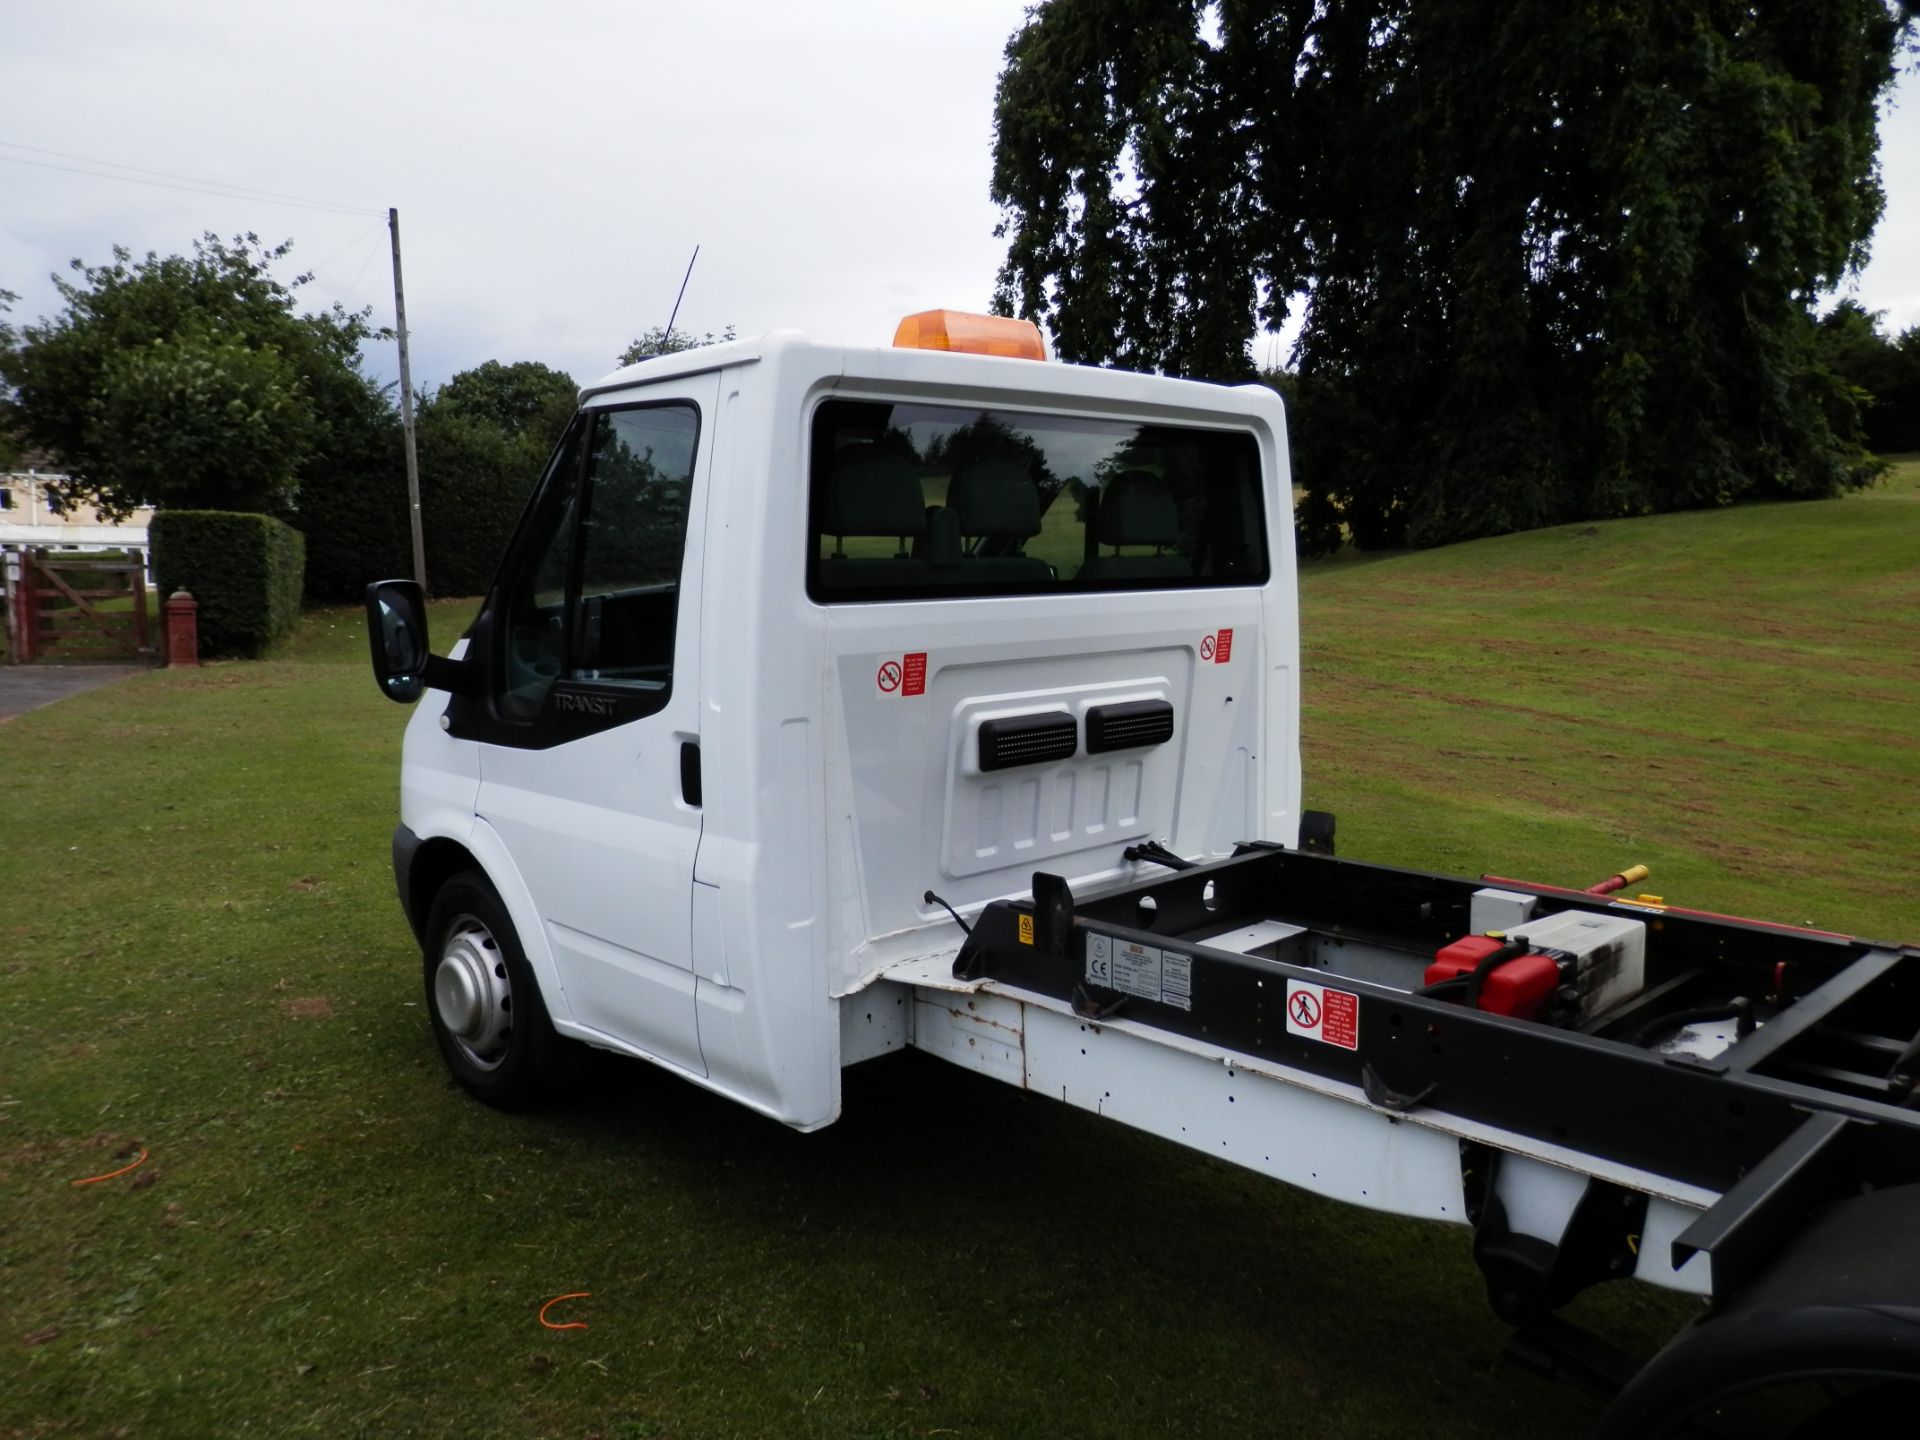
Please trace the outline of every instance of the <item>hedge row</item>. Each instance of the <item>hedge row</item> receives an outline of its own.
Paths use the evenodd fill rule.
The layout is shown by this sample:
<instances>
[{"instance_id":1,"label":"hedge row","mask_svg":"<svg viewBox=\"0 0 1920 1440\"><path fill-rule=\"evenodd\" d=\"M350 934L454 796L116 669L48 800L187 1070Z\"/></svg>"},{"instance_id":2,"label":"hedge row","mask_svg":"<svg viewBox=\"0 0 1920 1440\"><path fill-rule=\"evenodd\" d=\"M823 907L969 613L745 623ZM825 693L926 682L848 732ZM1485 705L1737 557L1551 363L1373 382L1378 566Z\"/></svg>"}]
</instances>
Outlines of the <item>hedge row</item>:
<instances>
[{"instance_id":1,"label":"hedge row","mask_svg":"<svg viewBox=\"0 0 1920 1440\"><path fill-rule=\"evenodd\" d=\"M430 408L422 415L417 434L428 584L435 596L481 596L489 587L546 460L552 437L509 436L485 422Z\"/></svg>"},{"instance_id":2,"label":"hedge row","mask_svg":"<svg viewBox=\"0 0 1920 1440\"><path fill-rule=\"evenodd\" d=\"M416 431L429 588L437 596L478 596L488 587L527 499L542 471L551 437L509 436L490 425L429 405L423 407ZM286 518L308 537L308 565L305 592L308 603L358 603L370 581L413 574L404 464L398 421L385 431L369 429L365 443L303 473L295 508Z\"/></svg>"},{"instance_id":3,"label":"hedge row","mask_svg":"<svg viewBox=\"0 0 1920 1440\"><path fill-rule=\"evenodd\" d=\"M149 531L155 575L163 597L184 588L196 599L200 654L257 656L292 633L300 617L305 559L305 537L289 526L267 515L220 511L164 510L154 516Z\"/></svg>"},{"instance_id":4,"label":"hedge row","mask_svg":"<svg viewBox=\"0 0 1920 1440\"><path fill-rule=\"evenodd\" d=\"M308 604L358 604L371 580L412 574L400 421L383 397L376 394L350 397L360 406L360 413L336 421L327 447L303 467L293 508L281 517L307 536L305 598Z\"/></svg>"}]
</instances>

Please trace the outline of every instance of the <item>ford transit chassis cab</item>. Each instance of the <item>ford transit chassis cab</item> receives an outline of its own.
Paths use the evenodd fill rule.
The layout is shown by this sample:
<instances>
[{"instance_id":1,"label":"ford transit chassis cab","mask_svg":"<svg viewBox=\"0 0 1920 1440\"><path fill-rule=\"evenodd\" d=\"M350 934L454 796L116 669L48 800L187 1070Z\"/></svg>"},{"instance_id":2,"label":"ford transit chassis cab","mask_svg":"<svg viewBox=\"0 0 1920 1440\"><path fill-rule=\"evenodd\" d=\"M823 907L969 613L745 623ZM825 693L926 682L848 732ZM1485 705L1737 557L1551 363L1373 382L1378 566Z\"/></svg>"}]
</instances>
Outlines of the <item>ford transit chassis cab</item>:
<instances>
[{"instance_id":1,"label":"ford transit chassis cab","mask_svg":"<svg viewBox=\"0 0 1920 1440\"><path fill-rule=\"evenodd\" d=\"M1040 362L1030 326L935 314L905 324L894 348L830 348L784 332L645 361L592 386L540 479L481 611L447 658L431 655L419 588L399 581L369 587L370 644L382 690L417 705L406 734L394 862L401 901L423 948L428 1011L451 1073L482 1100L514 1105L563 1068L576 1042L652 1061L797 1129L837 1117L843 1068L909 1046L1355 1205L1469 1225L1493 1302L1534 1355L1615 1395L1606 1433L1662 1435L1738 1404L1756 1385L1844 1376L1829 1413L1848 1421L1920 1376L1920 950L1626 899L1633 871L1586 892L1389 870L1333 856L1331 818L1300 811L1298 630L1285 413L1274 392ZM1625 1276L1709 1297L1713 1309L1644 1368L1605 1352L1553 1313L1588 1284ZM1868 1271L1838 1261L1865 1242L1878 1259Z\"/></svg>"}]
</instances>

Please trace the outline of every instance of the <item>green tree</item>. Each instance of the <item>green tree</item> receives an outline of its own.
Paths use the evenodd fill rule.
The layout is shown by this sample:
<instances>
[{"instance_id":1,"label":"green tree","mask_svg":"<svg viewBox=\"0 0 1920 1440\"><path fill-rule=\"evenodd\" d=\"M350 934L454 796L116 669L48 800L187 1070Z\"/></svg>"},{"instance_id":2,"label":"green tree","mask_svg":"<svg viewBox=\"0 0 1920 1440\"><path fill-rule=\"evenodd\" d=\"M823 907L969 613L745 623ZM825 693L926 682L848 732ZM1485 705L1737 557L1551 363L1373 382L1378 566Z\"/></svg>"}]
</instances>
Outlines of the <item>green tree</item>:
<instances>
[{"instance_id":1,"label":"green tree","mask_svg":"<svg viewBox=\"0 0 1920 1440\"><path fill-rule=\"evenodd\" d=\"M411 546L401 422L389 392L372 384L343 382L319 388L315 399L326 434L302 468L299 494L283 517L306 535L306 603L357 603L371 580L411 574Z\"/></svg>"},{"instance_id":2,"label":"green tree","mask_svg":"<svg viewBox=\"0 0 1920 1440\"><path fill-rule=\"evenodd\" d=\"M579 386L570 376L538 362L528 361L507 364L491 360L457 375L435 393L434 400L445 411L490 424L512 438L529 434L549 446L556 441L576 409Z\"/></svg>"},{"instance_id":3,"label":"green tree","mask_svg":"<svg viewBox=\"0 0 1920 1440\"><path fill-rule=\"evenodd\" d=\"M477 595L487 589L532 489L577 406L577 387L570 377L537 362L504 363L491 360L459 374L421 400L416 421L428 577L437 594Z\"/></svg>"},{"instance_id":4,"label":"green tree","mask_svg":"<svg viewBox=\"0 0 1920 1440\"><path fill-rule=\"evenodd\" d=\"M100 371L101 389L90 408L88 444L111 459L115 486L129 496L142 496L181 508L257 511L288 503L297 488L296 471L310 454L317 427L313 407L297 372L278 352L197 332L112 353Z\"/></svg>"},{"instance_id":5,"label":"green tree","mask_svg":"<svg viewBox=\"0 0 1920 1440\"><path fill-rule=\"evenodd\" d=\"M688 332L666 327L652 327L628 345L617 358L616 364L623 367L647 359L729 341L735 338L735 328L729 324L721 334L708 333L697 337Z\"/></svg>"},{"instance_id":6,"label":"green tree","mask_svg":"<svg viewBox=\"0 0 1920 1440\"><path fill-rule=\"evenodd\" d=\"M332 450L359 441L341 430L365 419L373 386L359 371L360 345L375 334L364 311L297 314L295 292L310 276L280 282L272 269L290 253L291 241L269 249L249 233L226 243L210 233L194 242L192 256L147 256L138 262L121 246L105 266L72 262L78 280L55 277L65 309L51 320L25 326L0 357L24 440L60 455L69 476L55 497L65 506L92 504L112 516L141 505L216 505L231 509L289 511L305 472Z\"/></svg>"},{"instance_id":7,"label":"green tree","mask_svg":"<svg viewBox=\"0 0 1920 1440\"><path fill-rule=\"evenodd\" d=\"M17 420L10 385L0 384L0 471L12 470L25 450L17 429ZM15 346L15 335L10 323L0 318L0 377L7 373L7 358ZM15 293L0 288L0 317L8 314L18 297Z\"/></svg>"},{"instance_id":8,"label":"green tree","mask_svg":"<svg viewBox=\"0 0 1920 1440\"><path fill-rule=\"evenodd\" d=\"M537 439L530 435L514 436L492 422L467 415L431 396L419 406L416 427L427 574L436 595L478 595L487 589L556 436Z\"/></svg>"},{"instance_id":9,"label":"green tree","mask_svg":"<svg viewBox=\"0 0 1920 1440\"><path fill-rule=\"evenodd\" d=\"M1909 22L1888 0L1728 5L1712 0L1048 0L1010 40L997 98L994 188L1009 246L997 303L1049 324L1063 359L1251 379L1250 337L1301 302L1296 447L1302 545L1436 543L1581 516L1626 514L1764 496L1822 495L1870 480L1877 466L1854 440L1853 391L1820 360L1810 320L1812 302L1861 260L1880 209L1875 111Z\"/></svg>"},{"instance_id":10,"label":"green tree","mask_svg":"<svg viewBox=\"0 0 1920 1440\"><path fill-rule=\"evenodd\" d=\"M1891 338L1881 333L1882 313L1870 312L1853 300L1846 299L1818 321L1815 347L1828 368L1855 388L1860 403L1865 444L1876 453L1889 454L1920 450L1920 326Z\"/></svg>"}]
</instances>

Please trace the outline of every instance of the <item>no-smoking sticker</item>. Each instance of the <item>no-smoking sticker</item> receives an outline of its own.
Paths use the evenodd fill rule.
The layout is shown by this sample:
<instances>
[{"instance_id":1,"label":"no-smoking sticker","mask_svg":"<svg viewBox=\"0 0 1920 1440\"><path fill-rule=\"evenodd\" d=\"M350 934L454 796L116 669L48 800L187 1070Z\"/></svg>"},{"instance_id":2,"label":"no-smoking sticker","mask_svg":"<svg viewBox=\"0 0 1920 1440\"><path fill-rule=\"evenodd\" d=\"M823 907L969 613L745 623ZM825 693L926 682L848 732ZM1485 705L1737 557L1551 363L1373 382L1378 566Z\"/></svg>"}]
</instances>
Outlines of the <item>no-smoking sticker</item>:
<instances>
[{"instance_id":1,"label":"no-smoking sticker","mask_svg":"<svg viewBox=\"0 0 1920 1440\"><path fill-rule=\"evenodd\" d=\"M922 695L926 692L927 652L917 652L904 655L899 660L889 659L881 664L876 673L876 686L882 694L898 694L909 697Z\"/></svg>"},{"instance_id":2,"label":"no-smoking sticker","mask_svg":"<svg viewBox=\"0 0 1920 1440\"><path fill-rule=\"evenodd\" d=\"M1231 659L1233 632L1232 628L1223 628L1202 638L1199 647L1199 657L1203 663L1227 664Z\"/></svg>"},{"instance_id":3,"label":"no-smoking sticker","mask_svg":"<svg viewBox=\"0 0 1920 1440\"><path fill-rule=\"evenodd\" d=\"M1352 1050L1358 1048L1358 997L1354 994L1291 979L1288 983L1286 1024L1289 1033Z\"/></svg>"}]
</instances>

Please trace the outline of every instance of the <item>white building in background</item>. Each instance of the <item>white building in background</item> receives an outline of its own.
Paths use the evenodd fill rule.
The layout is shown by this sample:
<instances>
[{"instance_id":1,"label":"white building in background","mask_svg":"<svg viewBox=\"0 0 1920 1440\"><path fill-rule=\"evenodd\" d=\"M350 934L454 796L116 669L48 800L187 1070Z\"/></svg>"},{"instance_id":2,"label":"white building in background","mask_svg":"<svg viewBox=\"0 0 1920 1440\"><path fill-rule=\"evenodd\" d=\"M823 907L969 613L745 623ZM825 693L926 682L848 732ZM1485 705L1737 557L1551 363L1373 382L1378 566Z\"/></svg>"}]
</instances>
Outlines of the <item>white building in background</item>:
<instances>
[{"instance_id":1,"label":"white building in background","mask_svg":"<svg viewBox=\"0 0 1920 1440\"><path fill-rule=\"evenodd\" d=\"M0 545L22 545L97 549L144 548L148 545L148 526L154 512L149 508L137 509L121 523L106 523L92 507L82 507L62 513L53 507L47 489L49 482L63 480L65 476L32 470L0 474Z\"/></svg>"}]
</instances>

